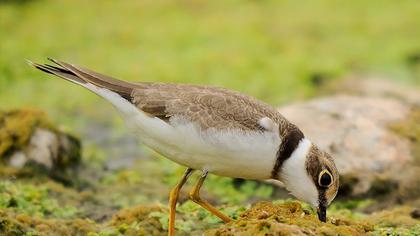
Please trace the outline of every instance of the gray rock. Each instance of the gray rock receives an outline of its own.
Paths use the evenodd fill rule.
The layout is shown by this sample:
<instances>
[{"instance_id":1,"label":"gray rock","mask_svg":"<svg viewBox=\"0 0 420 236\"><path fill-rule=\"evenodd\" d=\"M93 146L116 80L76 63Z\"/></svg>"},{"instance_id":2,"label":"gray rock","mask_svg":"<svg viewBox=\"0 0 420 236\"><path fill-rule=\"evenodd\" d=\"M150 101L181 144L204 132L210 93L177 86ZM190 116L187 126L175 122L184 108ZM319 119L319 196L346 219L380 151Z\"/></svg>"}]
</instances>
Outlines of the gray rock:
<instances>
[{"instance_id":1,"label":"gray rock","mask_svg":"<svg viewBox=\"0 0 420 236\"><path fill-rule=\"evenodd\" d=\"M30 139L26 152L27 157L29 161L32 161L47 168L47 169L51 170L58 157L59 143L57 135L49 130L37 128L33 133Z\"/></svg>"},{"instance_id":2,"label":"gray rock","mask_svg":"<svg viewBox=\"0 0 420 236\"><path fill-rule=\"evenodd\" d=\"M356 81L346 81L343 86L347 86L345 90L340 90L340 94L315 99L310 101L288 105L280 108L280 112L289 120L299 126L308 138L330 153L334 157L344 184L351 178L355 179L351 194L365 194L369 192L376 181L386 179L396 184L398 189L399 182L403 180L400 173L413 163L413 155L411 151L409 140L391 131L389 127L393 123L402 121L406 118L413 106L420 104L420 92L410 88L405 88L387 81L382 83L376 80ZM349 95L343 94L343 91L349 91ZM389 182L384 182L385 186Z\"/></svg>"},{"instance_id":3,"label":"gray rock","mask_svg":"<svg viewBox=\"0 0 420 236\"><path fill-rule=\"evenodd\" d=\"M366 172L369 171L381 172L396 164L400 165L411 159L410 151L408 142L395 134L388 130L388 125L393 122L403 119L410 109L407 106L400 102L386 98L380 98L360 97L344 95L335 96L317 99L304 103L291 105L281 108L280 112L291 121L300 127L307 137L334 156L336 161L337 166L342 174L357 170Z\"/></svg>"},{"instance_id":4,"label":"gray rock","mask_svg":"<svg viewBox=\"0 0 420 236\"><path fill-rule=\"evenodd\" d=\"M80 161L80 144L78 140L73 137L63 133L42 128L36 128L30 137L28 144L23 148L12 153L8 159L8 164L13 167L18 168L35 165L44 169L51 173L65 173L66 169L75 167Z\"/></svg>"}]
</instances>

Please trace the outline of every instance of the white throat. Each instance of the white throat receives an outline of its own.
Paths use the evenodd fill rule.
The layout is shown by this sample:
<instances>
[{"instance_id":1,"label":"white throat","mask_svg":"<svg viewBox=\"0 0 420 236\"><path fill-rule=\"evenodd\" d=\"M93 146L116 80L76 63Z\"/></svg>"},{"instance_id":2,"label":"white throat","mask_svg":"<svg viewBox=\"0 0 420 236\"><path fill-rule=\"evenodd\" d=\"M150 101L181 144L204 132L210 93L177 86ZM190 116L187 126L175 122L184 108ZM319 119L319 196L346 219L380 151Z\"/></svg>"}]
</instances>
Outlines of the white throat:
<instances>
[{"instance_id":1,"label":"white throat","mask_svg":"<svg viewBox=\"0 0 420 236\"><path fill-rule=\"evenodd\" d=\"M281 180L286 186L290 193L300 200L304 201L314 206L318 206L318 192L313 181L309 175L306 169L306 165L307 155L312 145L311 141L305 138L299 142L297 148L293 152L291 156L283 163L282 168L280 174Z\"/></svg>"}]
</instances>

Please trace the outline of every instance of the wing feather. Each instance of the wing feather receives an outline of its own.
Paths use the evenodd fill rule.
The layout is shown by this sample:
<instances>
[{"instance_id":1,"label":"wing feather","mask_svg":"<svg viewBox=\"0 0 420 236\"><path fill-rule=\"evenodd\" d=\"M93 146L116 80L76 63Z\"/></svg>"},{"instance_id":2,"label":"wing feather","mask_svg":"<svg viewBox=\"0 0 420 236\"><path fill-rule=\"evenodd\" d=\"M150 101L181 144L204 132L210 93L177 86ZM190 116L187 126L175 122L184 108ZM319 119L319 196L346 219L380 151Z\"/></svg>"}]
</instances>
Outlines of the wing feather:
<instances>
[{"instance_id":1,"label":"wing feather","mask_svg":"<svg viewBox=\"0 0 420 236\"><path fill-rule=\"evenodd\" d=\"M276 109L254 98L228 89L206 86L181 84L153 83L142 82L138 83L127 82L110 77L79 66L53 59L48 59L56 65L43 65L30 62L36 68L78 84L89 83L102 88L105 88L117 93L134 104L141 110L151 115L170 123L172 117L180 117L196 123L203 129L215 128L224 129L261 130L263 127L259 124L259 120L266 117L281 126L288 127L288 121L279 114Z\"/></svg>"}]
</instances>

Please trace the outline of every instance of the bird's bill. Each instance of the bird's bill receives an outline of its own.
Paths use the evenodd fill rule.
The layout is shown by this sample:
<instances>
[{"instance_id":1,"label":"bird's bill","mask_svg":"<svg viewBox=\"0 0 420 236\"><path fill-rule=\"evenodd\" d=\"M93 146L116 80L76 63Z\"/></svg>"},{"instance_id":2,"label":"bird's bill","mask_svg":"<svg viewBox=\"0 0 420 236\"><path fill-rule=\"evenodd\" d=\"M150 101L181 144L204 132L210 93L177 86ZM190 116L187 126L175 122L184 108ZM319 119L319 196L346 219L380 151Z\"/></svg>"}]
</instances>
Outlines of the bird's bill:
<instances>
[{"instance_id":1,"label":"bird's bill","mask_svg":"<svg viewBox=\"0 0 420 236\"><path fill-rule=\"evenodd\" d=\"M326 221L326 213L327 207L322 205L319 205L318 209L317 207L317 211L318 217L320 221L325 223Z\"/></svg>"}]
</instances>

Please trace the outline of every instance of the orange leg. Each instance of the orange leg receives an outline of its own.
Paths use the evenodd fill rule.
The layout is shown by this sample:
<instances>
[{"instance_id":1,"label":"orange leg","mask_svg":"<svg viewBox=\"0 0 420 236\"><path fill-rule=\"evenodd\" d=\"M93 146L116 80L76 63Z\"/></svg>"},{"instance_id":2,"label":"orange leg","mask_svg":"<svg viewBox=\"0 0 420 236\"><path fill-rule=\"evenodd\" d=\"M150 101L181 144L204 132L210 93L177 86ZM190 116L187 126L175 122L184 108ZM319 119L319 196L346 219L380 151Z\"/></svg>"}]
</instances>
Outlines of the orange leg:
<instances>
[{"instance_id":1,"label":"orange leg","mask_svg":"<svg viewBox=\"0 0 420 236\"><path fill-rule=\"evenodd\" d=\"M233 220L231 218L222 213L206 201L201 199L200 195L199 193L205 179L206 179L208 172L204 170L202 175L195 186L193 188L189 194L191 200L198 204L210 212L218 217L226 223L230 222Z\"/></svg>"},{"instance_id":2,"label":"orange leg","mask_svg":"<svg viewBox=\"0 0 420 236\"><path fill-rule=\"evenodd\" d=\"M170 214L169 221L168 236L173 236L174 234L175 226L175 222L176 204L178 199L179 193L182 187L185 183L193 171L193 169L189 168L187 168L182 178L177 184L170 192L169 198Z\"/></svg>"}]
</instances>

